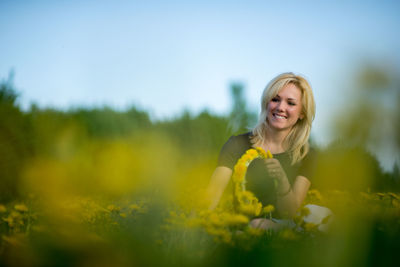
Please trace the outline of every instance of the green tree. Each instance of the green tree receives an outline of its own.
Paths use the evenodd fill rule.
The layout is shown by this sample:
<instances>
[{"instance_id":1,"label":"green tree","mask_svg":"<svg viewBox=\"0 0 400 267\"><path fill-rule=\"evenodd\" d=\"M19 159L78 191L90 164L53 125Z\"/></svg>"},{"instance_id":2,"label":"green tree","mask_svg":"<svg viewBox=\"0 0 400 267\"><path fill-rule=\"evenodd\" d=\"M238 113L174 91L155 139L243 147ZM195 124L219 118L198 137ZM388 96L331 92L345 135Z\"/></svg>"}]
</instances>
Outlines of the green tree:
<instances>
[{"instance_id":1,"label":"green tree","mask_svg":"<svg viewBox=\"0 0 400 267\"><path fill-rule=\"evenodd\" d=\"M362 147L377 154L389 153L398 155L400 151L400 89L399 70L390 66L382 66L381 64L372 63L368 64L364 64L356 74L353 83L352 89L348 93L347 99L352 99L342 110L337 116L333 129L336 136L340 136L349 145ZM387 179L380 177L383 180L375 183L376 188L388 188L382 183L391 184L391 182Z\"/></svg>"},{"instance_id":2,"label":"green tree","mask_svg":"<svg viewBox=\"0 0 400 267\"><path fill-rule=\"evenodd\" d=\"M18 185L22 168L27 157L32 154L32 147L30 141L31 128L29 117L21 111L17 103L18 94L17 94L13 84L13 73L11 73L7 80L1 81L0 86L0 201L8 201L17 196L18 192Z\"/></svg>"},{"instance_id":3,"label":"green tree","mask_svg":"<svg viewBox=\"0 0 400 267\"><path fill-rule=\"evenodd\" d=\"M255 124L256 120L256 114L249 112L247 107L246 102L244 95L244 84L237 82L231 84L230 91L232 99L232 106L231 111L229 117L229 128L230 132L236 134L245 132L249 130Z\"/></svg>"}]
</instances>

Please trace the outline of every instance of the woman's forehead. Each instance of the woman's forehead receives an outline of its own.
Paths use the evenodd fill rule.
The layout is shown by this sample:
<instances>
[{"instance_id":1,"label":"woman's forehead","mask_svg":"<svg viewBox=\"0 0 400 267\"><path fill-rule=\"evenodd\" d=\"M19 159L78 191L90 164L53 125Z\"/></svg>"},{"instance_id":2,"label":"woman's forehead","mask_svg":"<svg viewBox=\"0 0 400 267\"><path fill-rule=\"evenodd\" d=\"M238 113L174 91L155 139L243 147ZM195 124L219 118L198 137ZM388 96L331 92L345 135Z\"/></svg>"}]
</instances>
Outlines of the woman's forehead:
<instances>
[{"instance_id":1,"label":"woman's forehead","mask_svg":"<svg viewBox=\"0 0 400 267\"><path fill-rule=\"evenodd\" d=\"M293 83L289 83L281 88L278 92L276 96L283 98L295 100L301 99L302 93L300 89L294 84Z\"/></svg>"}]
</instances>

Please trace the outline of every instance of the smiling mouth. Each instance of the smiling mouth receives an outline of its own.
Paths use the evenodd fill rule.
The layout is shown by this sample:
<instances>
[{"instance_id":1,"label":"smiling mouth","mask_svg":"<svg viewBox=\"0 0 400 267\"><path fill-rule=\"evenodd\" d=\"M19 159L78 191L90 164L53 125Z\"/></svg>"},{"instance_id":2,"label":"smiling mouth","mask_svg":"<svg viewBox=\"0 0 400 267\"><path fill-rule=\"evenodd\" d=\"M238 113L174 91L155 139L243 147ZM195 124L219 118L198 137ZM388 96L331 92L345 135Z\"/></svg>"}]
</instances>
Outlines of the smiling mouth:
<instances>
[{"instance_id":1,"label":"smiling mouth","mask_svg":"<svg viewBox=\"0 0 400 267\"><path fill-rule=\"evenodd\" d=\"M274 117L280 119L287 119L287 117L283 115L273 114Z\"/></svg>"}]
</instances>

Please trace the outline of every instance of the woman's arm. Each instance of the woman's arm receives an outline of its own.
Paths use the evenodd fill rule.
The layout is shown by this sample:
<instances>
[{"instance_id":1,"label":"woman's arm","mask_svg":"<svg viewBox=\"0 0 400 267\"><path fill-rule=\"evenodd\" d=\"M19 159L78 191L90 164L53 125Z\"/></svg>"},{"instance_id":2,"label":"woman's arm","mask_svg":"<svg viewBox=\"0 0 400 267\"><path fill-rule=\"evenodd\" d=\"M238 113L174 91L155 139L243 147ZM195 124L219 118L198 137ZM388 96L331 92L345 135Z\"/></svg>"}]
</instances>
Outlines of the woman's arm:
<instances>
[{"instance_id":1,"label":"woman's arm","mask_svg":"<svg viewBox=\"0 0 400 267\"><path fill-rule=\"evenodd\" d=\"M209 210L213 210L218 204L224 191L227 186L232 174L232 170L230 168L222 166L218 166L215 170L212 175L206 194L207 203Z\"/></svg>"},{"instance_id":2,"label":"woman's arm","mask_svg":"<svg viewBox=\"0 0 400 267\"><path fill-rule=\"evenodd\" d=\"M290 218L294 217L298 209L299 209L307 194L307 192L311 184L307 178L303 176L297 176L294 183L291 188L290 185L286 177L279 182L278 181L277 206L277 210L282 217L286 217Z\"/></svg>"},{"instance_id":3,"label":"woman's arm","mask_svg":"<svg viewBox=\"0 0 400 267\"><path fill-rule=\"evenodd\" d=\"M304 200L311 183L306 177L302 176L297 176L292 187L289 182L285 172L282 167L280 163L277 159L266 159L265 162L269 175L274 178L278 181L277 194L277 205L276 209L282 217L287 217L291 218L294 217L298 209Z\"/></svg>"}]
</instances>

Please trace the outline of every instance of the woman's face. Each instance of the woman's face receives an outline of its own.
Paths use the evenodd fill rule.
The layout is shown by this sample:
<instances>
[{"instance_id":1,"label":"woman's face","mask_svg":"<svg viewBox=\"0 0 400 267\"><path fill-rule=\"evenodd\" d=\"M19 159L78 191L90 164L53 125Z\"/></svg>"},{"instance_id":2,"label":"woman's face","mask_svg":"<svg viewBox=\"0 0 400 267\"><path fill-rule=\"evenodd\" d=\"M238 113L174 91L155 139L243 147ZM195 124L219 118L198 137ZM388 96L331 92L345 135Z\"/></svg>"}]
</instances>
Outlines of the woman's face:
<instances>
[{"instance_id":1,"label":"woman's face","mask_svg":"<svg viewBox=\"0 0 400 267\"><path fill-rule=\"evenodd\" d=\"M302 112L302 94L300 89L293 84L289 83L280 90L276 96L272 98L268 104L267 109L268 114L267 119L271 128L275 130L281 131L290 130L295 124L298 120L303 118Z\"/></svg>"}]
</instances>

